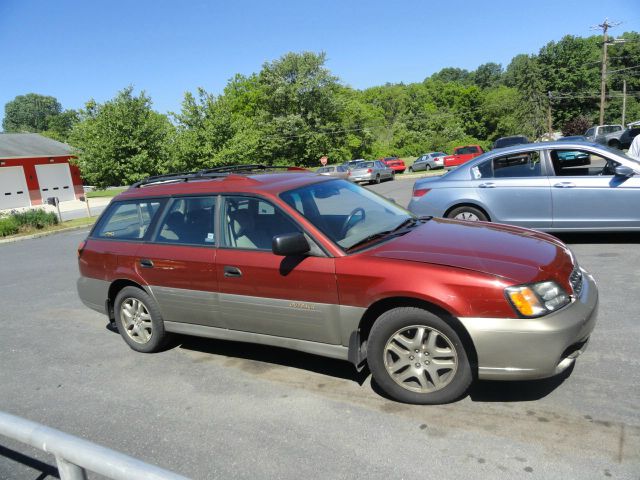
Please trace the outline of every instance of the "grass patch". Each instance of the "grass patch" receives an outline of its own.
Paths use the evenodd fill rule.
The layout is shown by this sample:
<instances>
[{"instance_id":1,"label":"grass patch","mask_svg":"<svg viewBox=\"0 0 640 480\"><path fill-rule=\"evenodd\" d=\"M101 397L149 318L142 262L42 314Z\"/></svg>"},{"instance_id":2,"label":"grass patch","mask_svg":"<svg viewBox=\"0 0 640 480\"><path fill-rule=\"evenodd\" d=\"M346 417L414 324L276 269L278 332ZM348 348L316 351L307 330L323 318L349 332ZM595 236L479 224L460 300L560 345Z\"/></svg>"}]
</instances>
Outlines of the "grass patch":
<instances>
[{"instance_id":1,"label":"grass patch","mask_svg":"<svg viewBox=\"0 0 640 480\"><path fill-rule=\"evenodd\" d=\"M90 226L96 221L97 217L86 217L59 222L55 213L46 211L42 209L35 209L19 213L14 213L7 216L0 217L0 239L5 238L12 238L30 235L36 233L62 230L68 228Z\"/></svg>"},{"instance_id":2,"label":"grass patch","mask_svg":"<svg viewBox=\"0 0 640 480\"><path fill-rule=\"evenodd\" d=\"M95 198L114 197L124 191L128 189L128 187L121 187L112 189L102 190L90 191L85 194L86 198Z\"/></svg>"}]
</instances>

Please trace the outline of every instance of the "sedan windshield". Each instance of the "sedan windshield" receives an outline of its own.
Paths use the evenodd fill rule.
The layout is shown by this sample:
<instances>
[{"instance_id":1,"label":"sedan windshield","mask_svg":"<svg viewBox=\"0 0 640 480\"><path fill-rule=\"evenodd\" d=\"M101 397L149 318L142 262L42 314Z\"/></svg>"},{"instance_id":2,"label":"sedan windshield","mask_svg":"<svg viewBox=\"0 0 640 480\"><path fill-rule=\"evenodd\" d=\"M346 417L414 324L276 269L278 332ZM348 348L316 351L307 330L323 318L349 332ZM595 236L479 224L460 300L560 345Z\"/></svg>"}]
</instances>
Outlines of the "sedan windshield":
<instances>
[{"instance_id":1,"label":"sedan windshield","mask_svg":"<svg viewBox=\"0 0 640 480\"><path fill-rule=\"evenodd\" d=\"M395 204L364 188L343 180L334 180L310 185L282 193L280 196L282 200L307 218L312 224L343 249L347 250L369 238L383 238L413 218L412 214Z\"/></svg>"}]
</instances>

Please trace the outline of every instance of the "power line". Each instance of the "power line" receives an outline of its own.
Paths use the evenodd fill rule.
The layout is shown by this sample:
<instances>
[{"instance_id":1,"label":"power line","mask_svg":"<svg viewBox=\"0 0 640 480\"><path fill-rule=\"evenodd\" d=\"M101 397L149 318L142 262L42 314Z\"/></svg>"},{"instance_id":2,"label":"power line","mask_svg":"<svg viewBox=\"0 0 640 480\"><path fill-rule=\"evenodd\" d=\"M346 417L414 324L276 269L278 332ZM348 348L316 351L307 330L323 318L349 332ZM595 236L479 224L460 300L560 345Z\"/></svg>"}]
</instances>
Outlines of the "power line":
<instances>
[{"instance_id":1,"label":"power line","mask_svg":"<svg viewBox=\"0 0 640 480\"><path fill-rule=\"evenodd\" d=\"M623 71L635 69L640 68L640 65L636 65L636 66L629 67L615 70L611 70L605 73L609 74Z\"/></svg>"}]
</instances>

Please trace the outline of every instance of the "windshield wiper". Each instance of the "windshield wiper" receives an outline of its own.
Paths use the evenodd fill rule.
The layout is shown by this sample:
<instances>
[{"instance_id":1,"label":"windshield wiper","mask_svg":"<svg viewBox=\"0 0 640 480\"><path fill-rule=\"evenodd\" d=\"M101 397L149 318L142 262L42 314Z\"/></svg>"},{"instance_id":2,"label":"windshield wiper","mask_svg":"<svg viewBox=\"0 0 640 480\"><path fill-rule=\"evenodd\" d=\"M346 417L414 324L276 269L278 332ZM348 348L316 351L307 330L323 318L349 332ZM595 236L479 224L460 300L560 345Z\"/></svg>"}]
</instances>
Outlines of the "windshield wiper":
<instances>
[{"instance_id":1,"label":"windshield wiper","mask_svg":"<svg viewBox=\"0 0 640 480\"><path fill-rule=\"evenodd\" d=\"M414 226L417 222L417 220L411 217L409 217L398 225L398 226L392 229L391 232L395 232L405 227Z\"/></svg>"},{"instance_id":2,"label":"windshield wiper","mask_svg":"<svg viewBox=\"0 0 640 480\"><path fill-rule=\"evenodd\" d=\"M362 239L350 246L344 250L349 251L359 246L370 242L374 240L379 238L384 237L394 232L392 230L385 230L368 236Z\"/></svg>"},{"instance_id":3,"label":"windshield wiper","mask_svg":"<svg viewBox=\"0 0 640 480\"><path fill-rule=\"evenodd\" d=\"M405 228L414 226L420 221L427 221L434 217L429 216L417 217L419 218L410 217L408 218L392 229L388 230L381 231L374 234L368 236L348 247L344 250L349 251L357 247L370 242L379 238L381 238L391 234L398 235L402 234L407 233L401 230Z\"/></svg>"}]
</instances>

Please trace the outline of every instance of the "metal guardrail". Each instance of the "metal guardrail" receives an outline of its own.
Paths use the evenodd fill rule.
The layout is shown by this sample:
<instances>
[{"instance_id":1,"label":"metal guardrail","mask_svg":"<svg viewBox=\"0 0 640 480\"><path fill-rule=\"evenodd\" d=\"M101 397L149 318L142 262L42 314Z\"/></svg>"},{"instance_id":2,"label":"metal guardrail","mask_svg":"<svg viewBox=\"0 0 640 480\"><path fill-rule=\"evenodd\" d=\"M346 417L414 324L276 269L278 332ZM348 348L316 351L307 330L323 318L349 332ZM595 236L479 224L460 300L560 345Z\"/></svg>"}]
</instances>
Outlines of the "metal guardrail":
<instances>
[{"instance_id":1,"label":"metal guardrail","mask_svg":"<svg viewBox=\"0 0 640 480\"><path fill-rule=\"evenodd\" d=\"M111 479L118 480L190 480L185 477L149 464L107 448L32 421L0 411L0 435L7 437L32 446L55 456L58 469L61 480L87 480L87 471L94 472Z\"/></svg>"}]
</instances>

